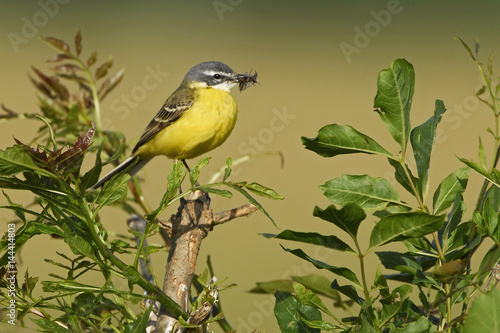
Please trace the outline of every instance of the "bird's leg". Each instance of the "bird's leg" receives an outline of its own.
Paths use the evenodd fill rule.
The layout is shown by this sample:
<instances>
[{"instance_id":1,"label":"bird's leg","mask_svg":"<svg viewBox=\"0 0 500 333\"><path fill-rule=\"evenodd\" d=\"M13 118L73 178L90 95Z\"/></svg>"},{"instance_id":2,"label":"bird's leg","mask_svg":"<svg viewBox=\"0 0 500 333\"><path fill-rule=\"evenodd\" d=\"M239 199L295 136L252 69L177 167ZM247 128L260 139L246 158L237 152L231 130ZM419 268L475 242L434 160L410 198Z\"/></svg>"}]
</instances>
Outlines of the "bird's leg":
<instances>
[{"instance_id":1,"label":"bird's leg","mask_svg":"<svg viewBox=\"0 0 500 333\"><path fill-rule=\"evenodd\" d=\"M191 171L191 170L188 165L186 161L184 160L185 159L181 160L184 165L186 168L189 174ZM201 185L197 182L199 181L196 181L195 186L199 186Z\"/></svg>"},{"instance_id":2,"label":"bird's leg","mask_svg":"<svg viewBox=\"0 0 500 333\"><path fill-rule=\"evenodd\" d=\"M200 198L201 201L208 207L210 206L210 202L211 200L208 194L209 193L203 192L203 194ZM191 170L186 161L186 160L183 159L182 162L190 174ZM194 186L200 186L200 185L197 180ZM186 202L185 200L184 203Z\"/></svg>"}]
</instances>

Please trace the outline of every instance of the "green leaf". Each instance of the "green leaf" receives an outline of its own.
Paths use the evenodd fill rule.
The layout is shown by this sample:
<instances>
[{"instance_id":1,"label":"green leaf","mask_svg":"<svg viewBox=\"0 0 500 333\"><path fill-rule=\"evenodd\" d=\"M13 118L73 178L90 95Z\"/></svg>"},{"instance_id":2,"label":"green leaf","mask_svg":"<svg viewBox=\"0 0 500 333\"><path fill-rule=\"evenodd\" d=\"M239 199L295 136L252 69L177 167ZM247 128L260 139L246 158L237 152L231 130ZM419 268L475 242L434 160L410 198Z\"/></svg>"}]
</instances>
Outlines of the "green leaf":
<instances>
[{"instance_id":1,"label":"green leaf","mask_svg":"<svg viewBox=\"0 0 500 333\"><path fill-rule=\"evenodd\" d=\"M266 197L270 199L279 200L283 200L284 198L275 191L274 190L254 182L250 183L243 182L234 183L234 184L243 187L260 196Z\"/></svg>"},{"instance_id":2,"label":"green leaf","mask_svg":"<svg viewBox=\"0 0 500 333\"><path fill-rule=\"evenodd\" d=\"M223 182L225 182L229 177L232 171L231 167L232 165L232 158L230 157L229 156L226 160L226 167L224 171Z\"/></svg>"},{"instance_id":3,"label":"green leaf","mask_svg":"<svg viewBox=\"0 0 500 333\"><path fill-rule=\"evenodd\" d=\"M336 318L324 304L318 296L301 284L297 282L293 282L292 286L297 296L301 301L304 304L309 306L314 307L324 312L334 318Z\"/></svg>"},{"instance_id":4,"label":"green leaf","mask_svg":"<svg viewBox=\"0 0 500 333\"><path fill-rule=\"evenodd\" d=\"M35 172L53 179L57 179L57 176L52 173L37 166L37 165L33 160L24 146L18 144L8 148L4 151L0 151L0 174L3 176L12 176L26 171L31 172Z\"/></svg>"},{"instance_id":5,"label":"green leaf","mask_svg":"<svg viewBox=\"0 0 500 333\"><path fill-rule=\"evenodd\" d=\"M339 205L343 206L349 203L356 203L365 210L380 210L386 208L388 204L392 203L400 205L404 205L400 201L399 195L392 185L386 179L378 177L377 178L366 175L343 175L342 177L333 179L320 186L325 196Z\"/></svg>"},{"instance_id":6,"label":"green leaf","mask_svg":"<svg viewBox=\"0 0 500 333\"><path fill-rule=\"evenodd\" d=\"M386 150L371 138L359 132L350 126L346 125L331 124L320 129L317 136L313 138L302 137L302 142L305 146L305 148L315 152L319 155L325 157L332 157L337 155L346 154L358 153L377 154L392 158L392 154Z\"/></svg>"},{"instance_id":7,"label":"green leaf","mask_svg":"<svg viewBox=\"0 0 500 333\"><path fill-rule=\"evenodd\" d=\"M334 280L331 285L331 288L343 294L353 301L358 304L361 304L362 301L358 295L355 287L351 285L340 286L337 281L338 280Z\"/></svg>"},{"instance_id":8,"label":"green leaf","mask_svg":"<svg viewBox=\"0 0 500 333\"><path fill-rule=\"evenodd\" d=\"M479 163L468 160L467 159L459 158L459 160L467 165L471 168L473 169L495 185L495 186L500 187L500 173L499 171L495 169L490 173L482 167Z\"/></svg>"},{"instance_id":9,"label":"green leaf","mask_svg":"<svg viewBox=\"0 0 500 333\"><path fill-rule=\"evenodd\" d=\"M482 260L480 266L478 270L478 283L481 285L485 278L489 277L492 271L497 264L500 259L500 247L495 244L490 249L485 255Z\"/></svg>"},{"instance_id":10,"label":"green leaf","mask_svg":"<svg viewBox=\"0 0 500 333\"><path fill-rule=\"evenodd\" d=\"M406 206L394 205L390 204L386 209L374 212L373 215L380 218L390 215L408 212L411 211L411 207Z\"/></svg>"},{"instance_id":11,"label":"green leaf","mask_svg":"<svg viewBox=\"0 0 500 333\"><path fill-rule=\"evenodd\" d=\"M239 192L244 196L245 196L250 203L254 205L270 219L272 223L276 226L276 223L260 203L256 200L246 191L240 186L236 183L228 183L230 182L224 184L235 190Z\"/></svg>"},{"instance_id":12,"label":"green leaf","mask_svg":"<svg viewBox=\"0 0 500 333\"><path fill-rule=\"evenodd\" d=\"M99 179L99 176L102 170L102 164L100 156L100 150L96 156L96 159L94 167L92 169L85 173L83 177L81 177L81 186L83 190L89 189L92 185L96 184Z\"/></svg>"},{"instance_id":13,"label":"green leaf","mask_svg":"<svg viewBox=\"0 0 500 333\"><path fill-rule=\"evenodd\" d=\"M410 112L415 83L414 70L412 65L404 59L396 59L391 65L391 67L380 72L377 79L377 93L374 102L374 107L378 109L379 115L395 141L401 146L403 157L406 150L407 144L409 137L411 127L410 120Z\"/></svg>"},{"instance_id":14,"label":"green leaf","mask_svg":"<svg viewBox=\"0 0 500 333\"><path fill-rule=\"evenodd\" d=\"M413 175L411 171L406 164L402 165L401 162L389 159L389 163L394 167L395 171L395 178L407 191L413 195L415 195L415 192L412 186L413 183L418 193L421 195L421 183L419 179ZM407 170L408 174L409 175L404 171Z\"/></svg>"},{"instance_id":15,"label":"green leaf","mask_svg":"<svg viewBox=\"0 0 500 333\"><path fill-rule=\"evenodd\" d=\"M331 205L324 210L323 210L317 206L314 208L313 215L334 224L342 230L346 232L350 235L352 239L356 239L358 229L362 221L366 218L366 214L360 206L354 203L347 203L342 209L338 210L335 206Z\"/></svg>"},{"instance_id":16,"label":"green leaf","mask_svg":"<svg viewBox=\"0 0 500 333\"><path fill-rule=\"evenodd\" d=\"M274 313L277 319L280 330L283 333L295 333L320 332L320 330L315 328L311 328L304 323L301 319L300 314L304 315L305 318L309 320L321 320L321 313L315 308L302 304L295 296L290 293L277 291L275 294L276 301L274 309Z\"/></svg>"},{"instance_id":17,"label":"green leaf","mask_svg":"<svg viewBox=\"0 0 500 333\"><path fill-rule=\"evenodd\" d=\"M433 324L425 317L420 317L420 318L413 322L408 323L404 328L398 328L397 332L400 333L431 333L435 332L435 329Z\"/></svg>"},{"instance_id":18,"label":"green leaf","mask_svg":"<svg viewBox=\"0 0 500 333\"><path fill-rule=\"evenodd\" d=\"M311 274L312 275L300 276L292 276L292 280L300 283L315 293L329 298L334 300L339 301L340 299L339 293L331 288L331 280L321 275Z\"/></svg>"},{"instance_id":19,"label":"green leaf","mask_svg":"<svg viewBox=\"0 0 500 333\"><path fill-rule=\"evenodd\" d=\"M208 185L202 185L195 188L198 190L200 190L208 193L212 193L226 198L230 198L232 197L232 193L230 191L226 190L218 189Z\"/></svg>"},{"instance_id":20,"label":"green leaf","mask_svg":"<svg viewBox=\"0 0 500 333\"><path fill-rule=\"evenodd\" d=\"M301 320L302 321L309 327L314 329L318 329L322 331L332 331L339 332L337 331L343 328L325 321L321 320L308 320L302 316L300 316Z\"/></svg>"},{"instance_id":21,"label":"green leaf","mask_svg":"<svg viewBox=\"0 0 500 333\"><path fill-rule=\"evenodd\" d=\"M199 161L195 167L193 167L189 173L190 183L191 181L191 186L193 187L197 184L199 177L201 168L209 164L210 158L211 157L207 156L199 160Z\"/></svg>"},{"instance_id":22,"label":"green leaf","mask_svg":"<svg viewBox=\"0 0 500 333\"><path fill-rule=\"evenodd\" d=\"M480 137L479 138L479 142L478 155L481 166L485 169L486 169L486 155L482 141Z\"/></svg>"},{"instance_id":23,"label":"green leaf","mask_svg":"<svg viewBox=\"0 0 500 333\"><path fill-rule=\"evenodd\" d=\"M487 230L489 236L493 238L497 242L499 242L498 235L498 228L499 228L498 224L499 216L489 198L484 201L482 215L484 224Z\"/></svg>"},{"instance_id":24,"label":"green leaf","mask_svg":"<svg viewBox=\"0 0 500 333\"><path fill-rule=\"evenodd\" d=\"M467 185L469 174L469 167L465 167L455 171L445 178L439 185L434 194L433 199L433 210L435 215L441 214L452 205L457 195L461 195L465 190Z\"/></svg>"},{"instance_id":25,"label":"green leaf","mask_svg":"<svg viewBox=\"0 0 500 333\"><path fill-rule=\"evenodd\" d=\"M473 301L466 319L463 331L465 333L481 332L484 333L496 333L500 332L500 289L494 288L485 294L481 294Z\"/></svg>"},{"instance_id":26,"label":"green leaf","mask_svg":"<svg viewBox=\"0 0 500 333\"><path fill-rule=\"evenodd\" d=\"M15 245L16 251L20 249L29 239L36 235L42 234L53 235L63 237L64 235L62 231L59 228L42 223L32 221L34 222L29 222L19 228L16 233L15 238ZM4 267L8 261L8 257L9 253L6 251L0 260L0 267ZM6 249L9 244L7 238L3 238L0 244L0 248L2 251Z\"/></svg>"},{"instance_id":27,"label":"green leaf","mask_svg":"<svg viewBox=\"0 0 500 333\"><path fill-rule=\"evenodd\" d=\"M361 287L360 283L356 276L352 271L347 268L343 267L338 267L329 265L318 260L312 258L306 254L303 250L299 249L290 249L281 247L286 251L295 255L298 257L303 259L309 262L319 269L325 269L337 275L341 276L355 284Z\"/></svg>"},{"instance_id":28,"label":"green leaf","mask_svg":"<svg viewBox=\"0 0 500 333\"><path fill-rule=\"evenodd\" d=\"M171 202L176 195L177 192L185 177L185 172L184 167L181 161L176 161L172 166L169 174L167 177L167 183L166 190L159 205L157 209L150 213L146 215L147 220L151 222L155 220Z\"/></svg>"},{"instance_id":29,"label":"green leaf","mask_svg":"<svg viewBox=\"0 0 500 333\"><path fill-rule=\"evenodd\" d=\"M396 302L389 304L382 303L382 309L380 313L380 317L379 319L382 324L388 321L398 314L405 302L403 301L396 301Z\"/></svg>"},{"instance_id":30,"label":"green leaf","mask_svg":"<svg viewBox=\"0 0 500 333\"><path fill-rule=\"evenodd\" d=\"M30 212L27 210L20 204L17 204L13 202L8 194L3 191L2 192L2 193L7 200L10 206L0 206L0 208L5 208L13 210L16 215L22 222L26 222L26 218L25 213L26 211ZM35 213L35 214L39 215L36 213Z\"/></svg>"},{"instance_id":31,"label":"green leaf","mask_svg":"<svg viewBox=\"0 0 500 333\"><path fill-rule=\"evenodd\" d=\"M469 241L470 234L473 229L473 222L464 222L451 230L449 237L446 242L447 247L446 248L448 252L455 249L466 245Z\"/></svg>"},{"instance_id":32,"label":"green leaf","mask_svg":"<svg viewBox=\"0 0 500 333\"><path fill-rule=\"evenodd\" d=\"M451 212L448 215L448 220L444 229L439 232L439 235L442 239L443 244L447 244L449 238L451 234L457 227L462 220L463 214L465 212L466 208L463 198L462 194L457 193L457 195L455 198Z\"/></svg>"},{"instance_id":33,"label":"green leaf","mask_svg":"<svg viewBox=\"0 0 500 333\"><path fill-rule=\"evenodd\" d=\"M69 245L73 253L77 255L81 254L96 261L100 261L97 254L97 246L91 238L85 233L75 229L69 224L64 224L64 242Z\"/></svg>"},{"instance_id":34,"label":"green leaf","mask_svg":"<svg viewBox=\"0 0 500 333\"><path fill-rule=\"evenodd\" d=\"M48 319L42 318L44 319L31 319L38 327L43 328L45 332L62 333L70 333L72 332L68 329L64 328L55 322L52 321Z\"/></svg>"},{"instance_id":35,"label":"green leaf","mask_svg":"<svg viewBox=\"0 0 500 333\"><path fill-rule=\"evenodd\" d=\"M375 252L386 269L391 269L410 274L410 275L414 276L418 270L422 270L421 266L413 257L406 255L402 253L387 251L385 252Z\"/></svg>"},{"instance_id":36,"label":"green leaf","mask_svg":"<svg viewBox=\"0 0 500 333\"><path fill-rule=\"evenodd\" d=\"M130 178L130 175L126 173L122 173L112 177L109 181L107 181L104 185L97 198L98 205L95 211L99 211L102 207L116 203L124 201L126 197L127 193L127 185Z\"/></svg>"},{"instance_id":37,"label":"green leaf","mask_svg":"<svg viewBox=\"0 0 500 333\"><path fill-rule=\"evenodd\" d=\"M82 283L72 280L64 280L62 281L42 281L43 289L46 292L65 291L90 292L88 293L96 292L102 290L99 287L92 285Z\"/></svg>"},{"instance_id":38,"label":"green leaf","mask_svg":"<svg viewBox=\"0 0 500 333\"><path fill-rule=\"evenodd\" d=\"M259 294L266 293L273 293L276 291L284 291L291 292L293 291L292 284L292 280L287 279L285 280L275 280L264 282L257 282L255 287L249 291L252 293L261 293Z\"/></svg>"},{"instance_id":39,"label":"green leaf","mask_svg":"<svg viewBox=\"0 0 500 333\"><path fill-rule=\"evenodd\" d=\"M401 241L410 238L415 238L422 237L443 227L445 219L444 215L437 216L431 215L421 212L411 212L409 213L405 213L386 216L379 221L375 226L370 236L370 250L388 243L390 242Z\"/></svg>"},{"instance_id":40,"label":"green leaf","mask_svg":"<svg viewBox=\"0 0 500 333\"><path fill-rule=\"evenodd\" d=\"M434 115L421 125L414 128L411 133L410 138L413 151L417 167L418 175L420 181L421 197L426 198L428 187L428 172L430 164L431 153L435 142L437 125L441 121L443 113L446 111L443 101L437 99L435 103Z\"/></svg>"},{"instance_id":41,"label":"green leaf","mask_svg":"<svg viewBox=\"0 0 500 333\"><path fill-rule=\"evenodd\" d=\"M318 233L314 232L300 232L289 230L285 230L278 234L263 234L261 235L267 238L274 238L287 240L296 241L309 244L317 245L336 250L349 252L356 253L349 246L337 237L332 235L328 236L322 235Z\"/></svg>"},{"instance_id":42,"label":"green leaf","mask_svg":"<svg viewBox=\"0 0 500 333\"><path fill-rule=\"evenodd\" d=\"M292 276L291 279L274 280L265 282L257 282L255 287L249 291L252 293L261 293L259 294L273 293L278 290L281 291L293 292L292 282L294 281L300 283L313 292L318 295L320 295L336 301L340 301L339 293L331 288L331 280L321 275L311 274L312 275L300 276Z\"/></svg>"}]
</instances>

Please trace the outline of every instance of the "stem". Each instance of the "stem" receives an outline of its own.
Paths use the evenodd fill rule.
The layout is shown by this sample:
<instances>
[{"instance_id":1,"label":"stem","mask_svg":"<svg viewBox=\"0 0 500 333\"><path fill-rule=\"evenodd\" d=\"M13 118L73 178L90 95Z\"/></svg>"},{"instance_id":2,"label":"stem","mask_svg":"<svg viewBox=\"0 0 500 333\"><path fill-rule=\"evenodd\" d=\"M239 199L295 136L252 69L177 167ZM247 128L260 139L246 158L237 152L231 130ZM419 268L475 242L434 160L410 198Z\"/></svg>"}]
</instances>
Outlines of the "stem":
<instances>
[{"instance_id":1,"label":"stem","mask_svg":"<svg viewBox=\"0 0 500 333\"><path fill-rule=\"evenodd\" d=\"M423 201L423 199L418 192L417 188L416 188L414 183L411 180L410 174L408 169L403 158L403 160L398 161L401 165L405 173L407 179L417 200L419 206L421 211L427 212L427 209Z\"/></svg>"},{"instance_id":2,"label":"stem","mask_svg":"<svg viewBox=\"0 0 500 333\"><path fill-rule=\"evenodd\" d=\"M362 255L359 256L362 279L363 286L365 298L368 300L370 296L369 297L369 293L368 286L366 280L366 275L364 265L364 256Z\"/></svg>"},{"instance_id":3,"label":"stem","mask_svg":"<svg viewBox=\"0 0 500 333\"><path fill-rule=\"evenodd\" d=\"M447 314L447 324L451 323L452 319L451 314L451 302L450 287L449 283L446 283L445 286L447 296L446 300ZM447 331L449 332L447 333L451 333L451 327L450 325Z\"/></svg>"},{"instance_id":4,"label":"stem","mask_svg":"<svg viewBox=\"0 0 500 333\"><path fill-rule=\"evenodd\" d=\"M95 124L95 128L96 132L101 133L102 129L101 113L99 96L98 95L96 82L88 66L76 56L72 54L68 54L72 59L80 65L83 70L89 81L90 88L92 93L92 97L94 106L94 115L93 119Z\"/></svg>"},{"instance_id":5,"label":"stem","mask_svg":"<svg viewBox=\"0 0 500 333\"><path fill-rule=\"evenodd\" d=\"M366 280L366 274L364 264L364 258L366 254L366 253L363 254L359 246L359 244L356 238L353 238L357 251L357 255L359 259L360 263L360 265L362 280L364 294L366 299L368 299L370 295L369 294L368 286Z\"/></svg>"}]
</instances>

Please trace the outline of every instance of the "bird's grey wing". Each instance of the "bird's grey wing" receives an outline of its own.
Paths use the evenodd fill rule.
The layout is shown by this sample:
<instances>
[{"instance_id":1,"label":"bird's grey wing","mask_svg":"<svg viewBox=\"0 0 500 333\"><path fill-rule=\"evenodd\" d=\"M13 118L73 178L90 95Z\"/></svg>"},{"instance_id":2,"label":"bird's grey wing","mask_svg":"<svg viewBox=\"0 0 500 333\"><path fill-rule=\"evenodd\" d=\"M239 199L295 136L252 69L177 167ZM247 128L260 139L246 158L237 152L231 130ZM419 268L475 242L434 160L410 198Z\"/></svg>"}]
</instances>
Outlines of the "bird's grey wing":
<instances>
[{"instance_id":1,"label":"bird's grey wing","mask_svg":"<svg viewBox=\"0 0 500 333\"><path fill-rule=\"evenodd\" d=\"M147 126L133 150L134 154L139 147L147 142L163 129L179 119L183 113L190 109L192 107L194 100L193 90L179 87L165 102L159 111Z\"/></svg>"}]
</instances>

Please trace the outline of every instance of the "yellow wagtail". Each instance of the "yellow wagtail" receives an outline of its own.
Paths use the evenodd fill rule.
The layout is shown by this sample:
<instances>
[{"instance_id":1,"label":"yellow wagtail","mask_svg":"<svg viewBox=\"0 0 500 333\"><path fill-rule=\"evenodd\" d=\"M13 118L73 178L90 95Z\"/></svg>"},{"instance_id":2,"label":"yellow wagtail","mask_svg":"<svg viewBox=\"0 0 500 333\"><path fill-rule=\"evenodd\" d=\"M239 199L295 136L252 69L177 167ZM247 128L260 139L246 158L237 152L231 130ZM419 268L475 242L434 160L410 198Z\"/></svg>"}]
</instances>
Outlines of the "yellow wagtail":
<instances>
[{"instance_id":1,"label":"yellow wagtail","mask_svg":"<svg viewBox=\"0 0 500 333\"><path fill-rule=\"evenodd\" d=\"M257 82L257 75L243 74L237 74L228 66L223 63L214 61L199 64L190 69L181 84L165 102L159 111L146 128L132 151L132 155L114 169L99 180L92 188L98 188L115 175L128 168L135 163L128 171L131 176L135 175L141 168L155 156L164 155L171 159L180 160L187 166L184 159L191 159L207 152L221 145L231 133L235 125L237 114L237 105L230 93L230 89L238 83L240 91Z\"/></svg>"}]
</instances>

